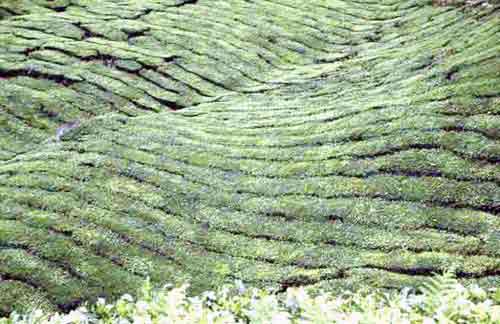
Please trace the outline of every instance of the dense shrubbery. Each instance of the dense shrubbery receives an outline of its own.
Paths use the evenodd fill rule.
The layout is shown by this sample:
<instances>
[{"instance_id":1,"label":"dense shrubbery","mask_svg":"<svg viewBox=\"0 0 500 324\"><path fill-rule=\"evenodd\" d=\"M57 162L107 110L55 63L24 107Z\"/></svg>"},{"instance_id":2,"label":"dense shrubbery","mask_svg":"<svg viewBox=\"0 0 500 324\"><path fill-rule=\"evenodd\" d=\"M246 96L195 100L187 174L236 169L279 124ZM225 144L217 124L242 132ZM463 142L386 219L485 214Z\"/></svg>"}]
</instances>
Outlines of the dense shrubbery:
<instances>
[{"instance_id":1,"label":"dense shrubbery","mask_svg":"<svg viewBox=\"0 0 500 324\"><path fill-rule=\"evenodd\" d=\"M478 0L474 6L432 7L432 0L289 0L269 1L109 0L0 0L0 55L0 316L9 316L14 310L27 317L11 317L12 322L68 321L80 316L92 322L152 317L180 321L174 315L180 313L186 322L202 322L200 316L237 321L269 322L275 316L285 321L320 321L307 317L319 308L324 318L391 318L391 322L418 321L435 316L491 322L495 311L480 289L464 290L453 283L446 293L428 292L420 296L337 295L345 290L418 287L427 274L455 266L465 286L477 282L484 289L498 285L500 278L500 220L498 216L500 140L499 8ZM183 296L183 290L143 291L138 300L116 300L125 293L136 292L148 276L155 287L167 282L179 285L189 278L191 297L235 278L272 287L308 284L331 294L312 299L299 290L281 298L262 291L228 289L193 300ZM62 316L45 315L93 302L104 295L112 305L101 303ZM60 132L76 119L82 122L70 132ZM173 299L186 303L178 308Z\"/></svg>"},{"instance_id":2,"label":"dense shrubbery","mask_svg":"<svg viewBox=\"0 0 500 324\"><path fill-rule=\"evenodd\" d=\"M41 311L35 311L27 315L12 314L9 319L0 320L0 324L27 323L218 323L391 323L500 323L500 290L485 290L477 286L465 287L459 283L450 274L434 279L424 285L417 294L404 290L399 293L348 293L343 296L335 296L330 294L310 295L303 288L289 289L285 295L276 295L266 291L246 288L240 283L230 287L225 287L217 292L207 292L197 297L186 297L186 286L172 289L154 290L148 283L143 287L136 299L129 295L125 295L115 303L109 304L101 299L94 306L80 308L68 314L45 314Z\"/></svg>"}]
</instances>

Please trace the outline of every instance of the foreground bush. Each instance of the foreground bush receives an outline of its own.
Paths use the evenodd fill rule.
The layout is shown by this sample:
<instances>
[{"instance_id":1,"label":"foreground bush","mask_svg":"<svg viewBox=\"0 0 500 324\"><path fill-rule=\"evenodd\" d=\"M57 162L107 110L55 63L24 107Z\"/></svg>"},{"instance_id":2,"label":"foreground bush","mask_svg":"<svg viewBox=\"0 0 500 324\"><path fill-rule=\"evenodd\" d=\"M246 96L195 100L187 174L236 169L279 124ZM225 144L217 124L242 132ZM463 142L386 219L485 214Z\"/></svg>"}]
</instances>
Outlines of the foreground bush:
<instances>
[{"instance_id":1,"label":"foreground bush","mask_svg":"<svg viewBox=\"0 0 500 324\"><path fill-rule=\"evenodd\" d=\"M286 294L276 295L264 290L248 289L241 283L223 288L217 292L208 292L196 297L187 297L186 292L187 285L178 288L154 290L148 282L139 293L137 300L129 295L125 295L115 303L108 304L103 298L90 307L82 307L68 314L45 314L38 309L27 315L12 314L9 319L0 320L0 324L21 323L248 323L426 323L500 323L500 290L494 289L487 291L477 286L465 287L448 274L432 280L423 286L418 293L410 293L408 289L398 293L348 293L343 296L335 296L330 294L310 295L302 288L289 289Z\"/></svg>"}]
</instances>

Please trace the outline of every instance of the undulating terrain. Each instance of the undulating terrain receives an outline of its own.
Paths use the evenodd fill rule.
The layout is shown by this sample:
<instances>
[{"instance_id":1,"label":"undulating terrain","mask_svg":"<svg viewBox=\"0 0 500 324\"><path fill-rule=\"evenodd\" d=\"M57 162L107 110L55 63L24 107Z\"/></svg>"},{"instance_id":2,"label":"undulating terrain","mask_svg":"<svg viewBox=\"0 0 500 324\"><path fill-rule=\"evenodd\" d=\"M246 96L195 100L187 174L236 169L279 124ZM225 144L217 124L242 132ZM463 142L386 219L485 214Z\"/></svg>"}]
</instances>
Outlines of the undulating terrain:
<instances>
[{"instance_id":1,"label":"undulating terrain","mask_svg":"<svg viewBox=\"0 0 500 324\"><path fill-rule=\"evenodd\" d=\"M500 285L500 4L496 1L471 1L444 5L423 0L283 0L0 0L0 316L31 305L65 311L100 296L112 299L136 290L148 276L156 284L190 282L194 293L239 279L253 286L272 287L282 291L293 285L336 291L369 287L391 289L417 285L424 278L453 268L462 281L489 287Z\"/></svg>"}]
</instances>

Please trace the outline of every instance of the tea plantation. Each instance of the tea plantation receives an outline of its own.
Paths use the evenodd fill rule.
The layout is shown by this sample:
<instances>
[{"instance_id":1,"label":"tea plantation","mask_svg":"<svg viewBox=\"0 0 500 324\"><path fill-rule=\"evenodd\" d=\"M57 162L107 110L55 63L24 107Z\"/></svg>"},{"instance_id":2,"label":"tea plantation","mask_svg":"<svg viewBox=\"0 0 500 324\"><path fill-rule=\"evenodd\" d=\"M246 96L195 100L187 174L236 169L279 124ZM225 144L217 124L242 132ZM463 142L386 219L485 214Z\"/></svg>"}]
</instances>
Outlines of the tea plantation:
<instances>
[{"instance_id":1,"label":"tea plantation","mask_svg":"<svg viewBox=\"0 0 500 324\"><path fill-rule=\"evenodd\" d=\"M64 312L101 297L112 300L138 289L147 277L155 284L190 282L193 295L238 279L255 287L273 287L281 292L292 286L333 292L371 287L390 290L420 285L426 278L452 269L463 284L478 284L484 288L500 286L500 2L492 1L360 0L0 0L0 316L34 307Z\"/></svg>"}]
</instances>

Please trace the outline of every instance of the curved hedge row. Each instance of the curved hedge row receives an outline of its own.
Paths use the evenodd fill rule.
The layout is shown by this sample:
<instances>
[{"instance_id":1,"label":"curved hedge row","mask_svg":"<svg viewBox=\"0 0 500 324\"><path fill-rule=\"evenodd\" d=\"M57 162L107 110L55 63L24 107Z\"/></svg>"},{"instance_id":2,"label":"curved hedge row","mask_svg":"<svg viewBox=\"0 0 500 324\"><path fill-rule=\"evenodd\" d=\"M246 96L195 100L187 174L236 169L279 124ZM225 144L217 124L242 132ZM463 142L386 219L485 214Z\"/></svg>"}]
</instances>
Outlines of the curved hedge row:
<instances>
[{"instance_id":1,"label":"curved hedge row","mask_svg":"<svg viewBox=\"0 0 500 324\"><path fill-rule=\"evenodd\" d=\"M24 300L36 298L42 306L66 311L99 297L115 298L140 286L146 276L154 283L191 281L194 293L238 279L256 286L271 286L281 291L297 286L337 291L368 286L389 289L418 285L424 278L454 267L460 280L489 287L500 284L500 143L499 138L500 28L497 4L483 2L477 5L438 7L427 1L256 0L140 1L19 1L14 7L0 6L0 78L0 313L8 314Z\"/></svg>"}]
</instances>

